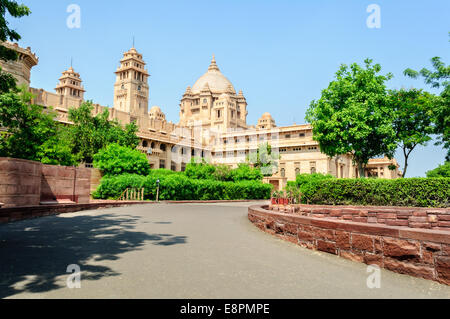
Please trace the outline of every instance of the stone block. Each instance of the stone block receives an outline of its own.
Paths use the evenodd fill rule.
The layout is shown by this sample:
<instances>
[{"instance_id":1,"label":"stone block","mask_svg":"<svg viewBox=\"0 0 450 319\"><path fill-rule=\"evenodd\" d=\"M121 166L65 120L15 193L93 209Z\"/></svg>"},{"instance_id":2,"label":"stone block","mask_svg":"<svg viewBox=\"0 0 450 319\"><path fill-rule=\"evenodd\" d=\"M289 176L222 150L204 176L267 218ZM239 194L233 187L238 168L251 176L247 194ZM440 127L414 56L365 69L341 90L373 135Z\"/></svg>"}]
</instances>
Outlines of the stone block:
<instances>
[{"instance_id":1,"label":"stone block","mask_svg":"<svg viewBox=\"0 0 450 319\"><path fill-rule=\"evenodd\" d=\"M374 248L373 237L366 235L356 234L352 234L352 240L351 244L353 249L368 251L373 252Z\"/></svg>"},{"instance_id":2,"label":"stone block","mask_svg":"<svg viewBox=\"0 0 450 319\"><path fill-rule=\"evenodd\" d=\"M411 260L416 261L420 260L420 244L416 241L411 241L392 238L383 238L383 252L384 256L391 257L400 260Z\"/></svg>"},{"instance_id":3,"label":"stone block","mask_svg":"<svg viewBox=\"0 0 450 319\"><path fill-rule=\"evenodd\" d=\"M319 251L328 252L326 253L336 254L337 250L336 249L336 244L333 242L329 242L321 240L317 240L317 248Z\"/></svg>"}]
</instances>

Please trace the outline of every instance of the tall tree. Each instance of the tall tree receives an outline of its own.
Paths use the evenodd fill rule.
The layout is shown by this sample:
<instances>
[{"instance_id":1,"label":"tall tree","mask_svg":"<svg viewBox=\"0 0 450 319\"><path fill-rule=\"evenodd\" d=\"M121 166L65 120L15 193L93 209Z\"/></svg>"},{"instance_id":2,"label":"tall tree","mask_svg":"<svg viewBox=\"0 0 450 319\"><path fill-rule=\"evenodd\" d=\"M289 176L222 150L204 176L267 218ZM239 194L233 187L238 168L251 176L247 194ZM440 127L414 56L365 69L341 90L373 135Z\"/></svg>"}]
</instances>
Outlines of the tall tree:
<instances>
[{"instance_id":1,"label":"tall tree","mask_svg":"<svg viewBox=\"0 0 450 319\"><path fill-rule=\"evenodd\" d=\"M354 162L358 165L359 176L364 177L365 167L369 159L383 155L392 158L396 148L395 133L392 125L393 111L388 104L388 95L385 83L392 78L392 74L381 75L381 65L373 64L371 59L365 59L365 68L355 63L349 66L342 64L335 76L335 80L330 83L327 89L323 90L320 99L312 102L307 112L306 120L312 124L313 128L314 139L318 141L322 152L331 157L346 154L352 154Z\"/></svg>"},{"instance_id":2,"label":"tall tree","mask_svg":"<svg viewBox=\"0 0 450 319\"><path fill-rule=\"evenodd\" d=\"M12 157L33 160L39 160L38 154L43 143L54 136L57 128L57 123L55 120L55 114L43 112L43 107L31 104L31 94L25 88L19 94L14 92L5 93L0 95L0 127L7 128L0 138L0 156Z\"/></svg>"},{"instance_id":3,"label":"tall tree","mask_svg":"<svg viewBox=\"0 0 450 319\"><path fill-rule=\"evenodd\" d=\"M403 152L404 158L404 165L402 177L406 177L409 157L412 151L419 145L426 145L428 141L432 139L431 135L434 129L432 124L433 114L433 103L436 97L429 93L416 89L406 90L402 89L398 91L394 90L390 92L390 104L395 112L393 123L399 145Z\"/></svg>"},{"instance_id":4,"label":"tall tree","mask_svg":"<svg viewBox=\"0 0 450 319\"><path fill-rule=\"evenodd\" d=\"M107 110L95 116L92 116L93 107L92 102L88 101L83 103L79 108L71 108L69 111L69 120L75 124L69 127L71 131L71 138L73 146L73 153L77 155L82 161L90 163L93 161L93 157L96 153L110 144L114 143L131 148L136 148L140 139L136 136L137 128L136 123L131 123L123 127L115 120L109 122L109 111Z\"/></svg>"},{"instance_id":5,"label":"tall tree","mask_svg":"<svg viewBox=\"0 0 450 319\"><path fill-rule=\"evenodd\" d=\"M424 67L420 72L410 69L405 70L404 74L412 78L417 78L420 76L424 78L425 83L436 89L443 89L440 95L440 98L435 100L435 104L433 112L434 113L435 133L439 136L436 145L443 145L444 149L447 149L446 161L450 161L450 80L450 65L446 65L442 62L440 57L435 57L431 59L433 70L430 70Z\"/></svg>"}]
</instances>

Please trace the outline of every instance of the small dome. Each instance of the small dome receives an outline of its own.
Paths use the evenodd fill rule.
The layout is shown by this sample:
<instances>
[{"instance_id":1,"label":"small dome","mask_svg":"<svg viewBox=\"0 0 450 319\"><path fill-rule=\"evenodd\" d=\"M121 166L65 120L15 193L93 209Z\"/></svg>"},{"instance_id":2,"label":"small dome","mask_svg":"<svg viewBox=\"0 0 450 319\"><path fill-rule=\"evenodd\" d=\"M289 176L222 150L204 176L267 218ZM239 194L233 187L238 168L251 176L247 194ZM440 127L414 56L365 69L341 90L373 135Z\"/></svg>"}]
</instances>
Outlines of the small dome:
<instances>
[{"instance_id":1,"label":"small dome","mask_svg":"<svg viewBox=\"0 0 450 319\"><path fill-rule=\"evenodd\" d=\"M152 108L151 106L150 113L162 113L162 112L159 106L153 106Z\"/></svg>"},{"instance_id":2,"label":"small dome","mask_svg":"<svg viewBox=\"0 0 450 319\"><path fill-rule=\"evenodd\" d=\"M263 114L261 118L267 119L272 118L271 114L267 112Z\"/></svg>"}]
</instances>

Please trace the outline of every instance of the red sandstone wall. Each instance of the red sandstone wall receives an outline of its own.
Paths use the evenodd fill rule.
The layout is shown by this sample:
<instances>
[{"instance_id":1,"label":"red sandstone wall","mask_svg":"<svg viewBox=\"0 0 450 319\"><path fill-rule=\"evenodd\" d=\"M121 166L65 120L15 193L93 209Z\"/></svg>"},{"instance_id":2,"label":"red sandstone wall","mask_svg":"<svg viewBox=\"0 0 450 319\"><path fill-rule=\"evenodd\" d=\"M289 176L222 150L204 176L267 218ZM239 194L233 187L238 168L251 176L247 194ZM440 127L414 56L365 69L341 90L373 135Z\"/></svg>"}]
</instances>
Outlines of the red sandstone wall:
<instances>
[{"instance_id":1,"label":"red sandstone wall","mask_svg":"<svg viewBox=\"0 0 450 319\"><path fill-rule=\"evenodd\" d=\"M381 267L395 272L437 281L445 284L450 285L450 230L422 229L355 222L344 220L337 220L280 213L263 209L260 207L254 206L249 208L248 219L262 230L283 239L294 243L306 248L327 252L348 259L369 264L375 264Z\"/></svg>"},{"instance_id":2,"label":"red sandstone wall","mask_svg":"<svg viewBox=\"0 0 450 319\"><path fill-rule=\"evenodd\" d=\"M37 162L25 160L0 157L0 202L4 203L4 207L24 206L39 205L40 199L41 176L42 164Z\"/></svg>"},{"instance_id":3,"label":"red sandstone wall","mask_svg":"<svg viewBox=\"0 0 450 319\"><path fill-rule=\"evenodd\" d=\"M42 169L41 190L41 201L53 200L68 199L81 204L89 203L90 199L91 175L91 170L88 168L78 168L61 166L43 165Z\"/></svg>"},{"instance_id":4,"label":"red sandstone wall","mask_svg":"<svg viewBox=\"0 0 450 319\"><path fill-rule=\"evenodd\" d=\"M413 228L438 229L445 230L450 230L450 208L444 208L408 207L386 207L364 206L338 206L316 205L291 205L285 206L279 205L275 205L270 208L276 211L288 212L308 217L323 218L335 220L344 220L362 223L377 224L382 224L390 226L403 226Z\"/></svg>"},{"instance_id":5,"label":"red sandstone wall","mask_svg":"<svg viewBox=\"0 0 450 319\"><path fill-rule=\"evenodd\" d=\"M38 162L11 158L0 158L0 202L4 203L4 207L33 206L39 205L41 201L46 201L60 199L68 199L81 204L89 203L90 199L91 179L91 169L87 168L79 168L49 165L44 165Z\"/></svg>"}]
</instances>

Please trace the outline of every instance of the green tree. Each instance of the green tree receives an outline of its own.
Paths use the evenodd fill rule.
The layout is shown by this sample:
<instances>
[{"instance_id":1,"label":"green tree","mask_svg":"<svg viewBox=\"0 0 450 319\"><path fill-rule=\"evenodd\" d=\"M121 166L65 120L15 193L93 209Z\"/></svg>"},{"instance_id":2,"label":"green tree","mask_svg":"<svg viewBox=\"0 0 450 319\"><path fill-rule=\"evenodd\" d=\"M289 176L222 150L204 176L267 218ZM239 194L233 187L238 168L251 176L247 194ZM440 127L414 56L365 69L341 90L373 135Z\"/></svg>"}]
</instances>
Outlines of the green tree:
<instances>
[{"instance_id":1,"label":"green tree","mask_svg":"<svg viewBox=\"0 0 450 319\"><path fill-rule=\"evenodd\" d=\"M390 104L393 108L395 112L393 123L394 129L396 133L397 140L404 156L404 165L402 177L406 177L409 157L412 151L419 145L426 145L428 141L432 139L431 135L434 129L432 124L433 114L433 103L435 98L432 94L415 89L407 90L402 89L398 91L395 90L390 92Z\"/></svg>"},{"instance_id":2,"label":"green tree","mask_svg":"<svg viewBox=\"0 0 450 319\"><path fill-rule=\"evenodd\" d=\"M50 137L41 145L37 154L40 161L45 164L55 165L72 166L77 166L79 163L79 158L74 154L72 152L73 145L72 145L70 137L70 132L68 128L62 124L58 124L58 126L55 131L55 134Z\"/></svg>"},{"instance_id":3,"label":"green tree","mask_svg":"<svg viewBox=\"0 0 450 319\"><path fill-rule=\"evenodd\" d=\"M278 168L278 161L280 158L279 154L273 152L270 143L265 143L260 145L259 145L256 151L250 153L246 161L251 164L256 168L259 169L263 176L272 176L274 171Z\"/></svg>"},{"instance_id":4,"label":"green tree","mask_svg":"<svg viewBox=\"0 0 450 319\"><path fill-rule=\"evenodd\" d=\"M132 149L128 147L120 146L119 144L113 143L104 148L94 155L94 166L102 171L106 176L128 174L148 175L150 172L150 167L146 155L135 149Z\"/></svg>"},{"instance_id":5,"label":"green tree","mask_svg":"<svg viewBox=\"0 0 450 319\"><path fill-rule=\"evenodd\" d=\"M392 158L396 148L395 133L392 124L393 110L388 104L388 96L385 83L392 78L392 74L380 75L381 67L378 63L373 66L371 59L365 59L365 68L355 63L350 66L342 65L336 74L336 79L329 84L328 88L322 91L321 98L317 101L313 101L308 109L306 118L313 126L314 139L319 142L321 151L331 157L344 154L352 154L354 162L358 165L359 176L364 177L364 169L369 159L383 155Z\"/></svg>"},{"instance_id":6,"label":"green tree","mask_svg":"<svg viewBox=\"0 0 450 319\"><path fill-rule=\"evenodd\" d=\"M443 165L440 165L436 168L425 173L428 178L436 178L443 177L450 178L450 161L446 161Z\"/></svg>"},{"instance_id":7,"label":"green tree","mask_svg":"<svg viewBox=\"0 0 450 319\"><path fill-rule=\"evenodd\" d=\"M443 145L444 149L447 149L446 161L450 161L450 80L450 65L446 65L442 62L440 57L435 57L431 59L433 70L430 70L424 67L420 72L410 69L404 71L404 75L414 78L423 77L425 83L436 89L443 89L440 95L440 98L435 100L435 106L433 112L434 113L435 133L439 135L439 139L436 143L436 145Z\"/></svg>"},{"instance_id":8,"label":"green tree","mask_svg":"<svg viewBox=\"0 0 450 319\"><path fill-rule=\"evenodd\" d=\"M124 128L115 120L112 121L108 120L109 116L109 111L107 110L95 116L92 115L93 107L92 102L88 101L83 103L79 108L71 108L69 111L69 120L74 123L70 128L71 132L71 138L73 146L73 153L84 162L92 162L95 154L100 150L113 143L128 147L133 149L137 147L139 140L136 134L137 128L135 123L128 124Z\"/></svg>"},{"instance_id":9,"label":"green tree","mask_svg":"<svg viewBox=\"0 0 450 319\"><path fill-rule=\"evenodd\" d=\"M44 143L55 135L57 124L55 120L55 113L45 113L42 106L34 105L30 103L32 95L23 88L20 93L11 92L0 95L0 126L7 129L1 136L0 141L0 156L5 156L33 160L39 160L39 152L41 147Z\"/></svg>"}]
</instances>

